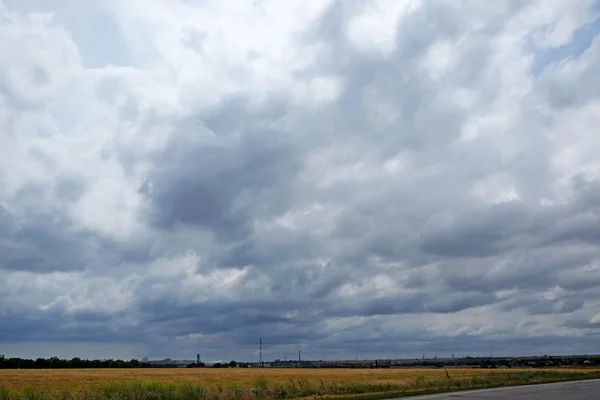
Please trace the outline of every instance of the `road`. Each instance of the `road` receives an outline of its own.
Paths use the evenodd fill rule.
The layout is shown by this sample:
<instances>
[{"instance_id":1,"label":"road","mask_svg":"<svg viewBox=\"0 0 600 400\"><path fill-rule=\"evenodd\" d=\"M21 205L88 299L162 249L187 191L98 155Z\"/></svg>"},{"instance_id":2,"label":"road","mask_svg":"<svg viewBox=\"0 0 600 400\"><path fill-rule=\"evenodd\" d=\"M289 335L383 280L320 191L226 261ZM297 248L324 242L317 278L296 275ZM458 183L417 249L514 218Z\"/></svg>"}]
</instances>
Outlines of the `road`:
<instances>
[{"instance_id":1,"label":"road","mask_svg":"<svg viewBox=\"0 0 600 400\"><path fill-rule=\"evenodd\" d=\"M480 390L414 397L415 400L487 400L485 399L497 400L596 400L600 399L600 380L594 380L554 383L548 384L522 386Z\"/></svg>"}]
</instances>

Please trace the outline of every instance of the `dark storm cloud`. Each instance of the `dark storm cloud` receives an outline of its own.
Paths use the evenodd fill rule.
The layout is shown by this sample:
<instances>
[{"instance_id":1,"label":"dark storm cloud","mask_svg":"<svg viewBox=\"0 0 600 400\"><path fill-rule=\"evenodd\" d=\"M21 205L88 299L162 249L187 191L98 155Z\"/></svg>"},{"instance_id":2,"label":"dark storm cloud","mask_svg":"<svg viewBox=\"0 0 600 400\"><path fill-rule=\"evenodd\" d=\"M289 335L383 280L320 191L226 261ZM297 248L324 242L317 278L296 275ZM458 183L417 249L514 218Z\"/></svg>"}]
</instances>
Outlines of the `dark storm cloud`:
<instances>
[{"instance_id":1,"label":"dark storm cloud","mask_svg":"<svg viewBox=\"0 0 600 400\"><path fill-rule=\"evenodd\" d=\"M463 213L455 219L451 225L435 232L426 233L423 242L423 251L445 257L484 257L494 255L514 247L517 243L510 243L518 234L535 227L530 220L532 216L521 202L510 202L495 205L479 212L473 210Z\"/></svg>"},{"instance_id":2,"label":"dark storm cloud","mask_svg":"<svg viewBox=\"0 0 600 400\"><path fill-rule=\"evenodd\" d=\"M557 246L522 250L516 249L499 256L482 259L466 259L450 261L443 261L435 278L439 279L452 290L474 290L484 292L491 292L503 290L521 289L525 290L532 289L540 290L565 283L566 287L573 288L580 280L576 278L568 278L565 272L586 265L597 257L597 250L575 246ZM413 279L427 280L427 276L421 277L417 274Z\"/></svg>"},{"instance_id":3,"label":"dark storm cloud","mask_svg":"<svg viewBox=\"0 0 600 400\"><path fill-rule=\"evenodd\" d=\"M0 244L0 263L5 269L47 272L60 270L64 271L82 269L97 263L100 256L95 252L96 237L91 233L72 228L69 223L62 221L56 221L54 217L49 215L44 215L36 217L31 217L27 220L21 221L5 213L4 218L0 219L0 224L4 229L0 228L1 239Z\"/></svg>"},{"instance_id":4,"label":"dark storm cloud","mask_svg":"<svg viewBox=\"0 0 600 400\"><path fill-rule=\"evenodd\" d=\"M149 323L180 322L185 319L196 321L204 320L206 328L217 318L224 318L233 326L238 325L237 318L249 318L257 321L263 318L270 319L274 322L282 322L286 319L281 316L285 311L297 307L305 307L304 302L285 301L279 302L264 300L208 300L204 302L179 305L166 299L164 300L149 300L140 304L139 309ZM219 327L223 327L222 323L226 321L222 320L218 321Z\"/></svg>"},{"instance_id":5,"label":"dark storm cloud","mask_svg":"<svg viewBox=\"0 0 600 400\"><path fill-rule=\"evenodd\" d=\"M600 181L592 180L587 180L581 177L575 177L573 180L573 185L575 192L575 200L566 208L562 217L553 227L553 231L550 239L557 242L580 242L584 243L597 244L600 237Z\"/></svg>"},{"instance_id":6,"label":"dark storm cloud","mask_svg":"<svg viewBox=\"0 0 600 400\"><path fill-rule=\"evenodd\" d=\"M253 265L261 269L267 269L276 268L279 262L283 260L287 262L297 262L312 258L316 256L320 246L316 239L304 232L291 232L281 229L269 235L253 235L238 243L226 251L222 258L218 260L218 265L228 267L241 267Z\"/></svg>"},{"instance_id":7,"label":"dark storm cloud","mask_svg":"<svg viewBox=\"0 0 600 400\"><path fill-rule=\"evenodd\" d=\"M70 271L99 268L111 263L132 262L144 262L150 260L151 256L149 244L143 241L119 242L91 230L79 227L72 222L70 218L59 211L34 214L18 217L10 213L0 206L0 265L5 269L15 271L23 271L47 273L57 271Z\"/></svg>"},{"instance_id":8,"label":"dark storm cloud","mask_svg":"<svg viewBox=\"0 0 600 400\"><path fill-rule=\"evenodd\" d=\"M263 337L265 343L285 345L295 341L318 340L327 335L320 331L321 322L312 315L314 311L309 301L287 301L253 300L249 299L234 301L210 301L187 305L178 305L165 301L151 302L143 305L140 310L142 318L141 326L150 327L152 331L167 338L192 336L200 334L215 338L216 343L221 343L229 341L237 346L254 345L259 337ZM289 314L295 310L294 316Z\"/></svg>"},{"instance_id":9,"label":"dark storm cloud","mask_svg":"<svg viewBox=\"0 0 600 400\"><path fill-rule=\"evenodd\" d=\"M115 342L133 342L140 339L144 332L140 329L133 329L129 326L124 326L121 321L125 315L114 314L110 315L95 313L72 313L68 314L57 310L42 311L28 311L26 316L22 313L11 311L0 313L0 342L38 341L77 342L102 342L106 343Z\"/></svg>"},{"instance_id":10,"label":"dark storm cloud","mask_svg":"<svg viewBox=\"0 0 600 400\"><path fill-rule=\"evenodd\" d=\"M467 309L492 303L495 298L493 295L474 292L465 292L461 293L430 293L432 294L419 293L400 296L385 297L374 299L354 299L338 300L339 304L335 306L325 306L327 316L348 317L360 316L365 317L387 315L418 314L423 313L449 313L461 311Z\"/></svg>"},{"instance_id":11,"label":"dark storm cloud","mask_svg":"<svg viewBox=\"0 0 600 400\"><path fill-rule=\"evenodd\" d=\"M564 206L549 206L544 209L529 208L522 202L516 201L469 212L458 216L450 225L425 233L423 240L423 251L442 257L445 268L441 269L442 279L453 288L460 290L474 289L484 291L490 291L517 288L541 288L563 283L571 289L579 285L586 286L579 278L564 272L586 265L598 257L597 247L589 245L595 233L596 208L600 204L593 193L598 183L590 182L588 187L575 193L576 200L571 204ZM501 270L494 271L493 264L502 264ZM458 258L449 262L448 257ZM595 283L595 277L590 277Z\"/></svg>"},{"instance_id":12,"label":"dark storm cloud","mask_svg":"<svg viewBox=\"0 0 600 400\"><path fill-rule=\"evenodd\" d=\"M304 336L306 340L317 340L316 336L328 336L322 331L324 322L328 318L369 317L429 313L450 313L488 304L493 302L494 296L478 293L458 293L441 295L437 294L426 295L422 294L388 297L376 299L349 298L344 300L337 298L290 300L254 300L250 299L228 300L210 300L193 304L181 305L167 299L157 301L149 300L141 304L139 310L142 317L141 326L151 326L153 331L172 337L198 334L207 335L219 335L226 334L244 343L261 335L269 339L272 343L276 341L286 345L285 338ZM297 335L292 333L301 330Z\"/></svg>"},{"instance_id":13,"label":"dark storm cloud","mask_svg":"<svg viewBox=\"0 0 600 400\"><path fill-rule=\"evenodd\" d=\"M569 328L582 329L593 331L598 335L600 335L600 321L591 321L587 318L583 318L580 316L568 316L562 321L561 325Z\"/></svg>"},{"instance_id":14,"label":"dark storm cloud","mask_svg":"<svg viewBox=\"0 0 600 400\"><path fill-rule=\"evenodd\" d=\"M507 311L522 309L531 315L550 314L569 314L582 308L586 297L572 294L555 299L547 299L540 296L523 294L519 298L511 299L501 304L500 308Z\"/></svg>"},{"instance_id":15,"label":"dark storm cloud","mask_svg":"<svg viewBox=\"0 0 600 400\"><path fill-rule=\"evenodd\" d=\"M427 304L426 310L430 312L443 313L451 313L461 311L475 307L491 304L495 302L496 298L494 295L490 294L475 292L465 292L461 293L448 293L441 296Z\"/></svg>"},{"instance_id":16,"label":"dark storm cloud","mask_svg":"<svg viewBox=\"0 0 600 400\"><path fill-rule=\"evenodd\" d=\"M559 272L557 278L560 286L568 290L582 292L588 289L596 288L600 287L600 270L585 268L591 265L588 259L587 262L573 263L574 266L578 266L578 268L566 269Z\"/></svg>"},{"instance_id":17,"label":"dark storm cloud","mask_svg":"<svg viewBox=\"0 0 600 400\"><path fill-rule=\"evenodd\" d=\"M329 348L326 341L332 334L321 330L317 321L330 317L365 317L433 313L453 313L493 304L495 300L494 291L502 289L536 287L540 289L551 287L556 281L556 271L567 264L546 266L548 254L540 250L539 259L523 260L507 277L484 275L482 283L471 280L470 286L462 288L463 293L453 294L444 290L438 290L430 296L421 295L378 299L360 298L355 301L338 298L331 292L346 281L369 273L348 270L344 273L312 274L310 265L298 270L287 265L301 260L301 256L314 257L325 250L308 237L297 235L291 242L281 238L271 241L254 236L234 246L233 251L224 258L223 265L240 267L252 264L265 271L270 271L268 288L273 295L284 298L300 290L315 293L314 288L323 285L322 295L329 296L327 302L310 302L298 308L300 313L313 316L315 322L282 316L284 312L294 309L284 302L278 301L279 311L266 312L262 310L250 312L239 305L227 309L213 304L205 310L202 317L190 317L174 331L163 325L166 336L196 333L217 334L222 340L239 345L255 345L255 337L262 335L274 346L284 346L296 343L313 343L315 354L326 353ZM554 217L532 211L518 202L471 214L459 214L455 227L437 232L426 232L423 241L424 255L415 254L414 246L407 245L401 230L388 232L394 236L373 234L373 254L382 255L392 261L412 256L417 259L426 259L429 254L443 259L447 257L495 259L499 261L517 249L523 252L539 243L546 235L544 221L552 222ZM444 338L442 334L421 343L421 348L431 351L487 351L487 347L505 347L526 353L533 346L540 348L564 345L564 341L558 337L544 337L522 342L517 339L503 339L496 342L480 337ZM395 348L401 353L415 351L408 337L399 347L392 334L387 342L380 336L366 344L363 337L357 336L362 346L354 347L342 338L337 341L342 352L351 349L366 353L387 352ZM522 306L507 307L507 311L522 308L529 314L544 315L571 313L581 309L584 298L572 298L551 303L540 302ZM356 251L353 262L367 270L370 266L369 256ZM355 245L361 242L360 229L353 228L353 236L344 234L342 228L337 233L342 237L355 237ZM331 264L331 269L345 270L339 259ZM330 279L325 286L321 283L328 275ZM464 342L476 342L468 347ZM191 218L187 222L198 222Z\"/></svg>"},{"instance_id":18,"label":"dark storm cloud","mask_svg":"<svg viewBox=\"0 0 600 400\"><path fill-rule=\"evenodd\" d=\"M256 216L284 211L290 195L289 181L293 179L298 167L297 157L293 146L278 130L264 126L246 126L235 137L229 136L221 141L217 139L204 142L198 138L200 133L212 135L204 130L175 132L163 152L158 155L142 189L150 202L150 222L162 229L170 229L180 225L186 225L209 229L224 241L238 240L249 235L252 230L251 219ZM216 113L215 121L227 118ZM228 132L214 132L218 135Z\"/></svg>"}]
</instances>

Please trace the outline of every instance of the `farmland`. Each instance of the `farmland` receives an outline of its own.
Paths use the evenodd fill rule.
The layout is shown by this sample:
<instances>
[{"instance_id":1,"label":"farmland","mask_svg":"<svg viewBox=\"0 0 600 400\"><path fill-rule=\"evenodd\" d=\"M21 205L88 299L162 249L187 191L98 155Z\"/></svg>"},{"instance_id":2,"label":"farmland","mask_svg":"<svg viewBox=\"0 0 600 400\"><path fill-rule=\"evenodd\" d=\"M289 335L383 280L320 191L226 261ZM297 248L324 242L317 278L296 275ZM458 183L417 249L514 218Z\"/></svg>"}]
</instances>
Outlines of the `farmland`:
<instances>
[{"instance_id":1,"label":"farmland","mask_svg":"<svg viewBox=\"0 0 600 400\"><path fill-rule=\"evenodd\" d=\"M519 370L455 369L446 371L442 369L215 369L76 369L48 370L0 370L0 400L15 399L47 399L56 398L77 400L82 399L183 399L234 400L313 398L367 398L371 399L430 392L578 379L600 378L600 370L549 369L537 370Z\"/></svg>"}]
</instances>

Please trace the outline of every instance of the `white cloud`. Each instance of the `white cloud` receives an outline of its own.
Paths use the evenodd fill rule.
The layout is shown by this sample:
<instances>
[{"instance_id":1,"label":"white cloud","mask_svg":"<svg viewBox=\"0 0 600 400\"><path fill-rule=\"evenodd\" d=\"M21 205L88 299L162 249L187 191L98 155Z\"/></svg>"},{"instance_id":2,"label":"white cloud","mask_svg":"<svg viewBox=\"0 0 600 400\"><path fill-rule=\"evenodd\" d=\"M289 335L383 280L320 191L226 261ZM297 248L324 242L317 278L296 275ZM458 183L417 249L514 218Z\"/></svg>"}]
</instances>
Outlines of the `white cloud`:
<instances>
[{"instance_id":1,"label":"white cloud","mask_svg":"<svg viewBox=\"0 0 600 400\"><path fill-rule=\"evenodd\" d=\"M388 56L394 51L396 44L396 37L398 34L398 27L402 25L402 19L412 11L419 7L420 0L408 0L397 1L389 0L379 0L362 4L357 13L346 25L346 33L351 42L359 49L366 52L376 51L384 56Z\"/></svg>"}]
</instances>

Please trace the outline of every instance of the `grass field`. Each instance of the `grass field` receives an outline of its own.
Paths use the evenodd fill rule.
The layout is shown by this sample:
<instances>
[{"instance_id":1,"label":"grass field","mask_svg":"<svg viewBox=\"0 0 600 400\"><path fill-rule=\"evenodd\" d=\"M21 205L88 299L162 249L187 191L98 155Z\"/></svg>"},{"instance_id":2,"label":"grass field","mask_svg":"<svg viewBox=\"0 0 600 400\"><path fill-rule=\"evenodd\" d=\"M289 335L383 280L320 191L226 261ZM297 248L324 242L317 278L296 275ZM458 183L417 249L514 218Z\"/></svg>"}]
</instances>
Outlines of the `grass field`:
<instances>
[{"instance_id":1,"label":"grass field","mask_svg":"<svg viewBox=\"0 0 600 400\"><path fill-rule=\"evenodd\" d=\"M0 400L24 399L121 400L161 399L246 400L264 399L331 398L357 398L376 399L431 392L593 378L600 378L600 370L547 370L501 370L467 369L461 370L423 369L186 369L64 369L60 370L0 370Z\"/></svg>"}]
</instances>

